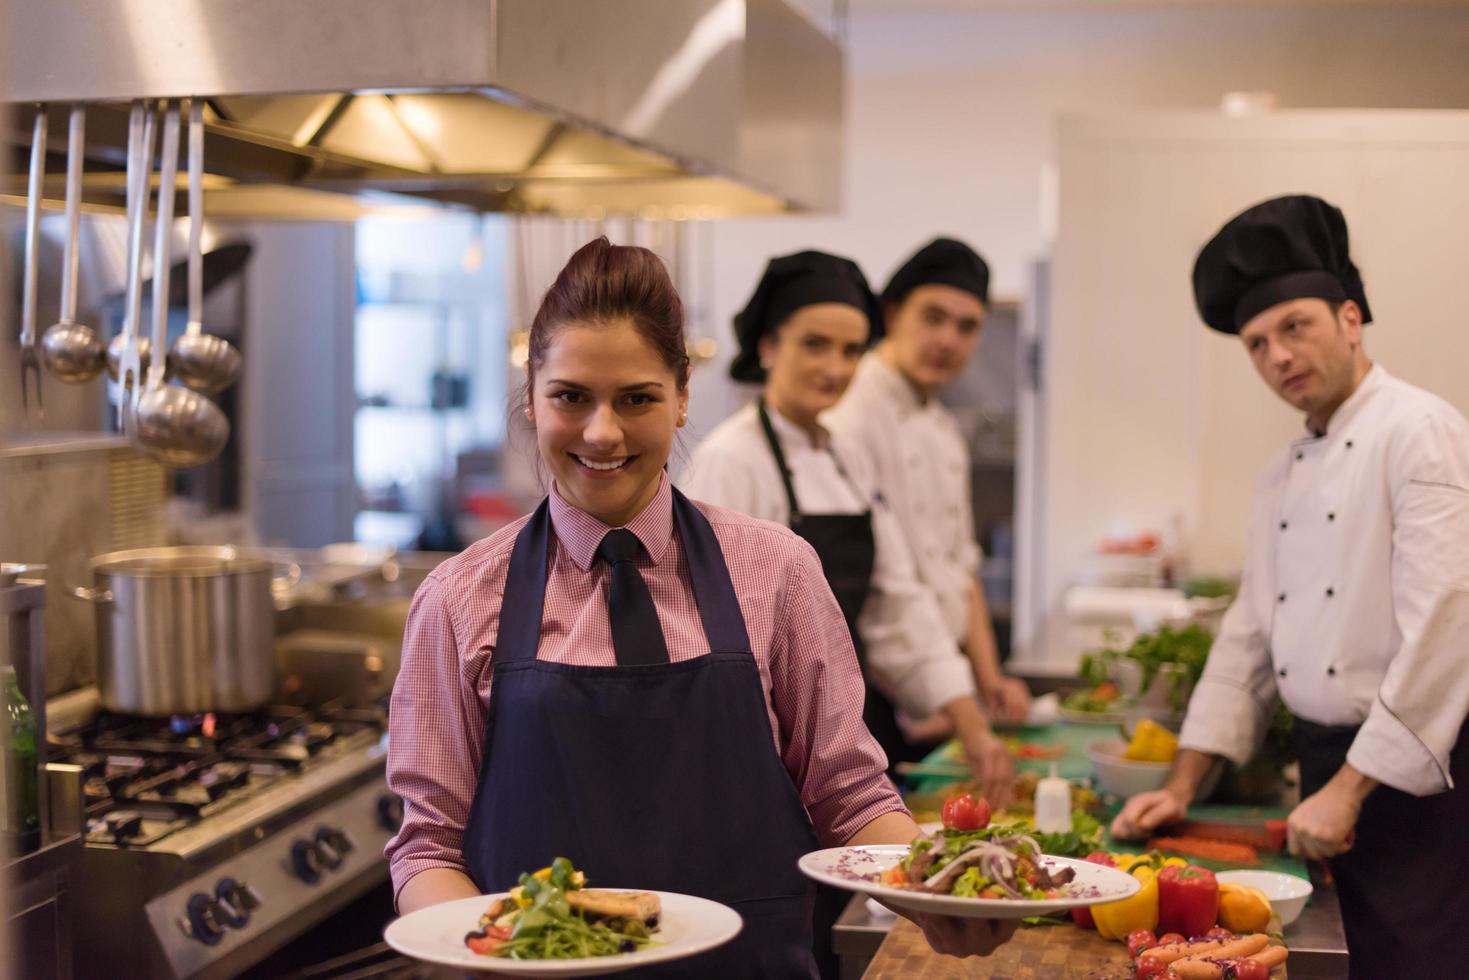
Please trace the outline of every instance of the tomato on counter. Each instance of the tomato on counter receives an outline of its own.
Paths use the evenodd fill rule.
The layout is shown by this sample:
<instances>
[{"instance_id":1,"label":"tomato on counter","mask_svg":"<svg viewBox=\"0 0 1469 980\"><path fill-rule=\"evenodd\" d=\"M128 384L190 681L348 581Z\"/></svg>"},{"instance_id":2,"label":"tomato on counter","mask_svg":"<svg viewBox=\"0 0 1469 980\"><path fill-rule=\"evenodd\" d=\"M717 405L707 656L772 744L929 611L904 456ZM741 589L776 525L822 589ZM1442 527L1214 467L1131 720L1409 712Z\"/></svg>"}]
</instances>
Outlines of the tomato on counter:
<instances>
[{"instance_id":1,"label":"tomato on counter","mask_svg":"<svg viewBox=\"0 0 1469 980\"><path fill-rule=\"evenodd\" d=\"M1096 925L1090 906L1071 909L1071 916L1075 924L1086 929L1095 929ZM1100 864L1110 867L1116 867L1117 863L1113 856L1107 852L1097 851L1086 856L1085 861Z\"/></svg>"},{"instance_id":2,"label":"tomato on counter","mask_svg":"<svg viewBox=\"0 0 1469 980\"><path fill-rule=\"evenodd\" d=\"M1176 932L1186 936L1201 936L1216 925L1218 906L1218 884L1212 872L1192 864L1182 867L1172 866L1164 867L1158 875L1158 923L1160 931Z\"/></svg>"}]
</instances>

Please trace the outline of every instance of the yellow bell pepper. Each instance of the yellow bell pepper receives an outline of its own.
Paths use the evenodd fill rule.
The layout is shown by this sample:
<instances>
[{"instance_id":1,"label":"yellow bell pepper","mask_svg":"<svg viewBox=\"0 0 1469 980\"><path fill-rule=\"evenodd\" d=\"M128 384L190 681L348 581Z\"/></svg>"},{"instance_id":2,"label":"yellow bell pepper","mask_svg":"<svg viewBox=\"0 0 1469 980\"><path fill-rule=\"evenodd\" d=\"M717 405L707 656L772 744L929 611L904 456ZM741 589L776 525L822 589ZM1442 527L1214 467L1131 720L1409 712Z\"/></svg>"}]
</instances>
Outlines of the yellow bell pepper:
<instances>
[{"instance_id":1,"label":"yellow bell pepper","mask_svg":"<svg viewBox=\"0 0 1469 980\"><path fill-rule=\"evenodd\" d=\"M1142 887L1137 893L1126 899L1094 906L1092 913L1099 934L1105 939L1124 940L1128 934L1139 929L1154 930L1158 921L1158 887L1155 870L1147 863L1139 862L1128 870L1141 882Z\"/></svg>"},{"instance_id":2,"label":"yellow bell pepper","mask_svg":"<svg viewBox=\"0 0 1469 980\"><path fill-rule=\"evenodd\" d=\"M1138 722L1133 735L1124 752L1123 758L1127 760L1160 763L1171 763L1176 755L1179 739L1170 731L1151 719L1143 719Z\"/></svg>"},{"instance_id":3,"label":"yellow bell pepper","mask_svg":"<svg viewBox=\"0 0 1469 980\"><path fill-rule=\"evenodd\" d=\"M1272 908L1268 897L1259 889L1235 883L1220 883L1218 887L1218 920L1220 925L1239 935L1264 931L1271 919Z\"/></svg>"}]
</instances>

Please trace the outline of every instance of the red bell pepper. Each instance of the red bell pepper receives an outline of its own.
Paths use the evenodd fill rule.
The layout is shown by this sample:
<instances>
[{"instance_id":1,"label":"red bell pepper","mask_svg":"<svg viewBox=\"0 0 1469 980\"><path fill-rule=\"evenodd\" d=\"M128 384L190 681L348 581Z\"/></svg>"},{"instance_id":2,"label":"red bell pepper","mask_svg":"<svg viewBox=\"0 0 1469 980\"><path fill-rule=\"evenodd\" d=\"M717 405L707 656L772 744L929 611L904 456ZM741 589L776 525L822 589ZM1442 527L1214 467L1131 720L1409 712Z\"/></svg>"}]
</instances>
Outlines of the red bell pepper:
<instances>
[{"instance_id":1,"label":"red bell pepper","mask_svg":"<svg viewBox=\"0 0 1469 980\"><path fill-rule=\"evenodd\" d=\"M1083 928L1090 929L1097 928L1090 907L1081 907L1071 909L1071 916L1075 924ZM1116 862L1109 853L1097 851L1086 856L1085 860L1092 863L1096 863L1116 868Z\"/></svg>"},{"instance_id":2,"label":"red bell pepper","mask_svg":"<svg viewBox=\"0 0 1469 980\"><path fill-rule=\"evenodd\" d=\"M1158 874L1159 894L1159 916L1158 933L1177 932L1186 937L1201 936L1215 925L1217 916L1218 884L1212 872L1197 866L1167 866Z\"/></svg>"}]
</instances>

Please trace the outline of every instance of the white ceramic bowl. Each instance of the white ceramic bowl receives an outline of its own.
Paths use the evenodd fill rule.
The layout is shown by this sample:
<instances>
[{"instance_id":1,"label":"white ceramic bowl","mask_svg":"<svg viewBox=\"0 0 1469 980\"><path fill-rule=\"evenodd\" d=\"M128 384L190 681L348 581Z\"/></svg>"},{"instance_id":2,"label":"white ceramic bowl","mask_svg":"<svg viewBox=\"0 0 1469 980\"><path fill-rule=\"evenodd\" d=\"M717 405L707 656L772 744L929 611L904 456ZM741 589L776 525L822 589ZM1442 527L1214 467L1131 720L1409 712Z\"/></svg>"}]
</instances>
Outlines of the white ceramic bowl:
<instances>
[{"instance_id":1,"label":"white ceramic bowl","mask_svg":"<svg viewBox=\"0 0 1469 980\"><path fill-rule=\"evenodd\" d=\"M1128 743L1121 737L1112 737L1093 741L1087 746L1086 755L1091 764L1099 787L1105 792L1125 799L1140 793L1160 789L1166 781L1172 763L1143 762L1122 758ZM1200 800L1206 799L1215 789L1222 774L1222 766L1216 763L1202 782L1196 797Z\"/></svg>"},{"instance_id":2,"label":"white ceramic bowl","mask_svg":"<svg viewBox=\"0 0 1469 980\"><path fill-rule=\"evenodd\" d=\"M1086 755L1091 764L1099 786L1104 792L1124 798L1161 788L1166 780L1171 764L1128 760L1122 757L1127 744L1122 738L1112 737L1093 741L1087 746Z\"/></svg>"},{"instance_id":3,"label":"white ceramic bowl","mask_svg":"<svg viewBox=\"0 0 1469 980\"><path fill-rule=\"evenodd\" d=\"M1259 889L1270 901L1273 909L1279 917L1283 926L1291 924L1300 916L1313 890L1311 883L1306 879L1286 873L1258 870L1231 870L1217 873L1216 877L1219 882L1229 882Z\"/></svg>"}]
</instances>

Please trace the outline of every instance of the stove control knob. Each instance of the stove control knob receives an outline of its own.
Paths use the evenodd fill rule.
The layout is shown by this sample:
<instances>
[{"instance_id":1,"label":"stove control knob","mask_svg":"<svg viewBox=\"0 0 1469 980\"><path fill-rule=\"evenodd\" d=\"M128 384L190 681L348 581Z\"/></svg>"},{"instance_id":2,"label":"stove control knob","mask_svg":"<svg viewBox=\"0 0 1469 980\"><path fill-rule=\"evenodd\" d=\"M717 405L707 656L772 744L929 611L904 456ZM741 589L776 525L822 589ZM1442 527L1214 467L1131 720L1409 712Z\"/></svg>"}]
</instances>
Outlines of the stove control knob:
<instances>
[{"instance_id":1,"label":"stove control knob","mask_svg":"<svg viewBox=\"0 0 1469 980\"><path fill-rule=\"evenodd\" d=\"M379 823L386 830L395 833L400 829L404 817L403 804L400 798L391 793L382 793L377 800L377 807Z\"/></svg>"},{"instance_id":2,"label":"stove control knob","mask_svg":"<svg viewBox=\"0 0 1469 980\"><path fill-rule=\"evenodd\" d=\"M252 909L259 906L259 900L249 888L232 878L225 877L217 883L215 892L217 909L219 917L224 924L237 929L242 928L248 924Z\"/></svg>"},{"instance_id":3,"label":"stove control knob","mask_svg":"<svg viewBox=\"0 0 1469 980\"><path fill-rule=\"evenodd\" d=\"M343 856L355 850L355 844L343 829L319 825L315 832L315 838L319 845L329 848L338 854Z\"/></svg>"},{"instance_id":4,"label":"stove control knob","mask_svg":"<svg viewBox=\"0 0 1469 980\"><path fill-rule=\"evenodd\" d=\"M343 861L343 856L329 841L323 840L318 836L315 841L315 849L322 865L329 870L335 870L340 867Z\"/></svg>"},{"instance_id":5,"label":"stove control knob","mask_svg":"<svg viewBox=\"0 0 1469 980\"><path fill-rule=\"evenodd\" d=\"M196 892L189 897L186 906L186 915L179 920L179 925L184 934L205 944L211 946L218 944L223 937L223 926L220 920L215 897L202 892Z\"/></svg>"},{"instance_id":6,"label":"stove control knob","mask_svg":"<svg viewBox=\"0 0 1469 980\"><path fill-rule=\"evenodd\" d=\"M296 839L292 845L290 855L291 867L296 876L308 884L314 884L321 878L322 860L315 842L304 839Z\"/></svg>"}]
</instances>

